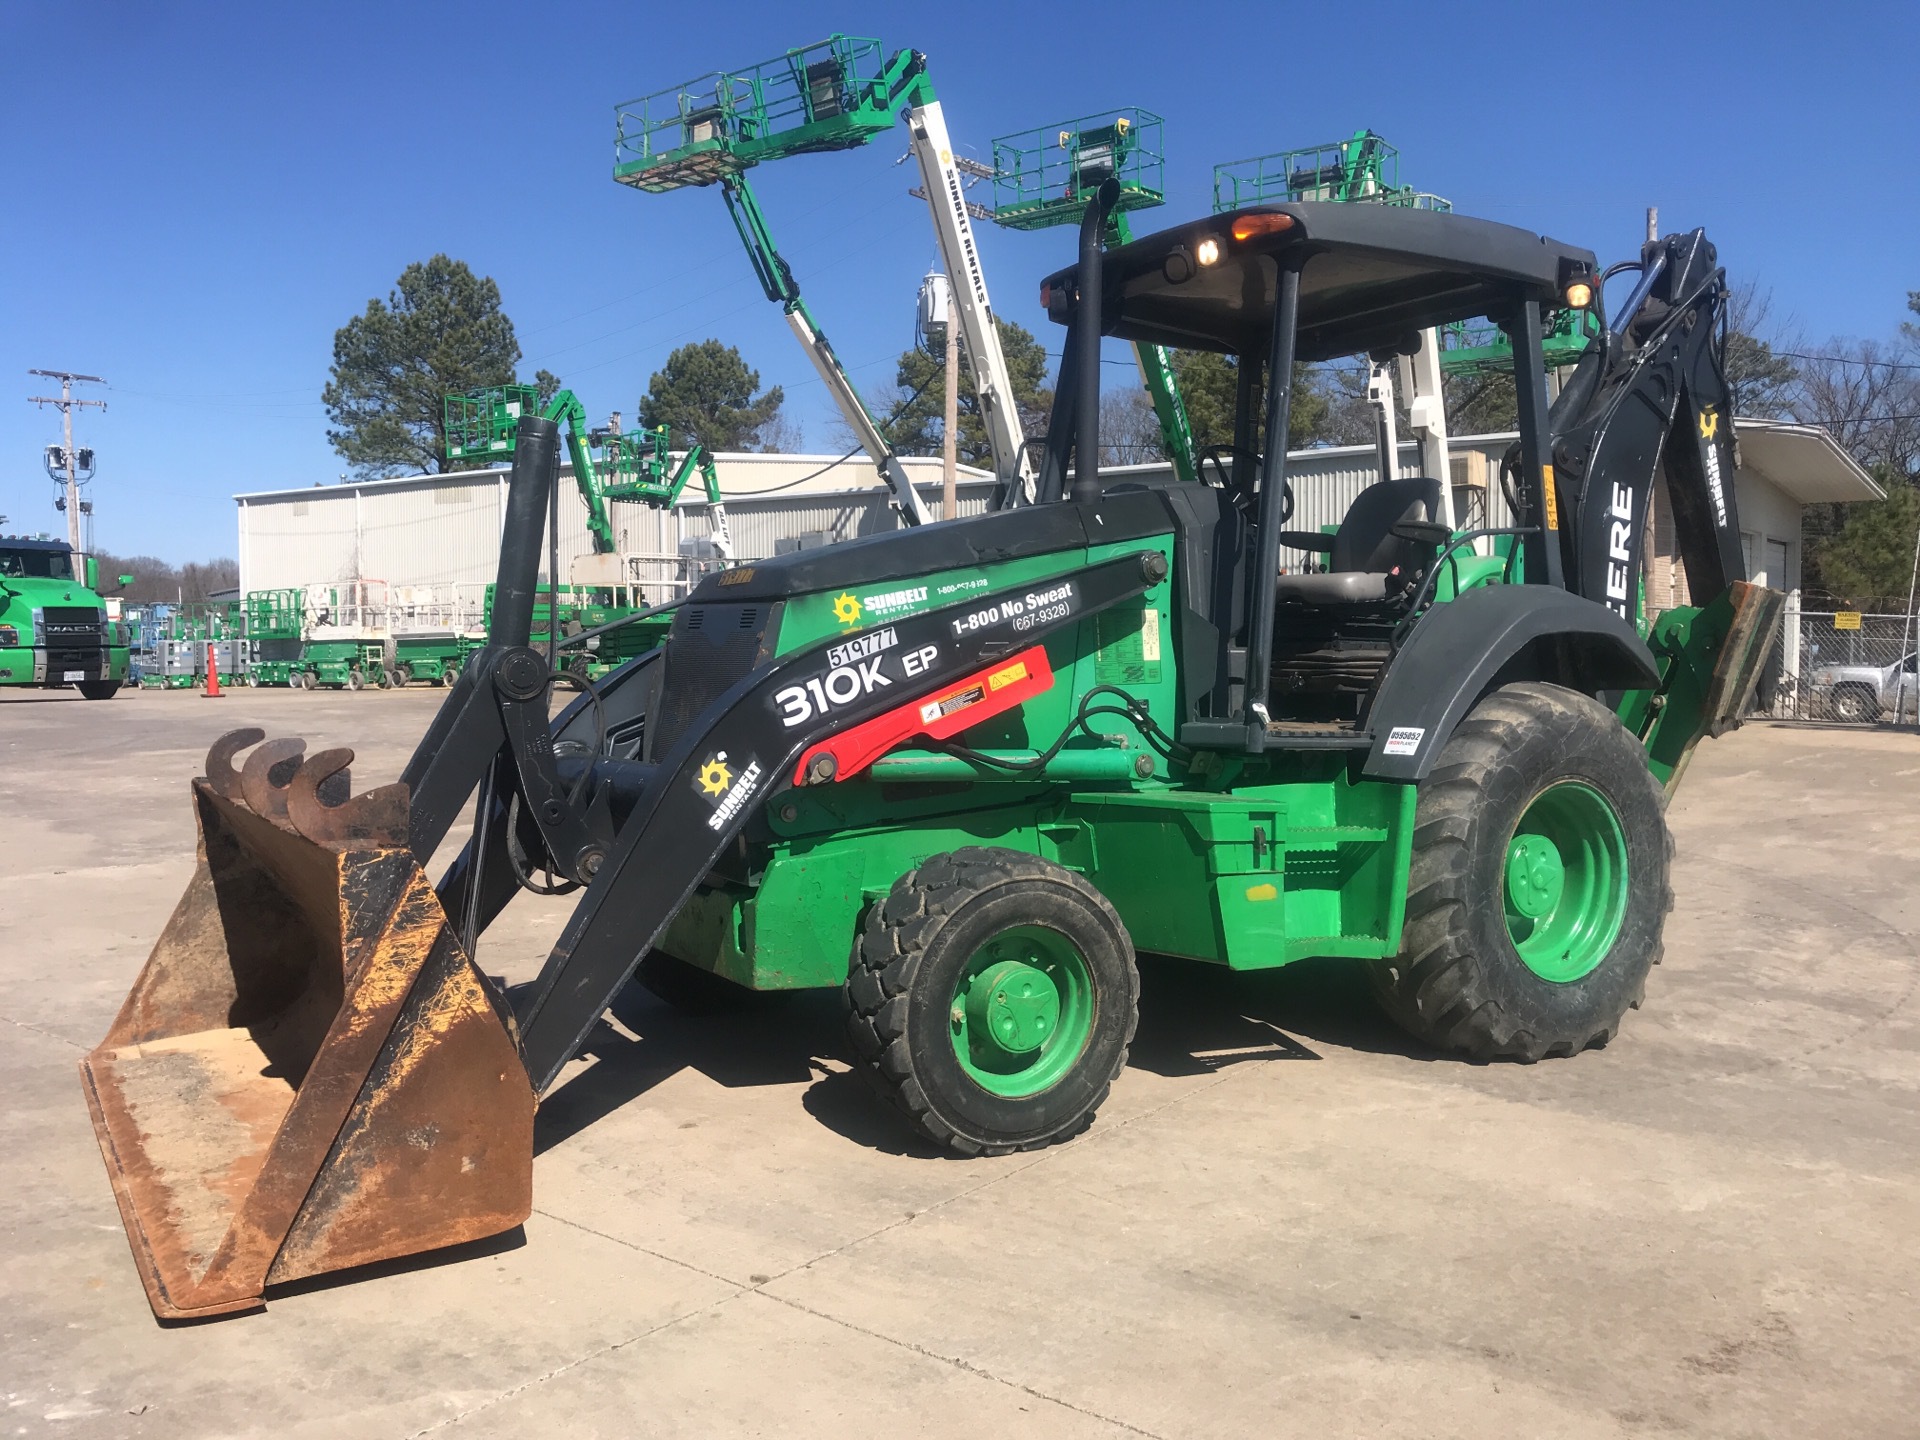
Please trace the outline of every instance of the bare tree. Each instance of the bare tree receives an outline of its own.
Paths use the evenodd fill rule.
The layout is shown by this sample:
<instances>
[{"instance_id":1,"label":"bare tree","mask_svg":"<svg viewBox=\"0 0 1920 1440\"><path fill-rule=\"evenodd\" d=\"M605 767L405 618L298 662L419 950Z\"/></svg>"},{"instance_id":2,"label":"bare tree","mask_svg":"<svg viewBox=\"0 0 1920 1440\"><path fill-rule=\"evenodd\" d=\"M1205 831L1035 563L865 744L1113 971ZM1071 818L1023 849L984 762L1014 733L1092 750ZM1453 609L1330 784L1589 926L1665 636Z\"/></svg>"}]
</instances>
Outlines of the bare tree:
<instances>
[{"instance_id":1,"label":"bare tree","mask_svg":"<svg viewBox=\"0 0 1920 1440\"><path fill-rule=\"evenodd\" d=\"M1902 477L1920 473L1920 366L1912 345L1887 345L1877 341L1836 338L1826 342L1819 353L1801 357L1791 407L1794 419L1824 427L1865 466L1882 468Z\"/></svg>"},{"instance_id":2,"label":"bare tree","mask_svg":"<svg viewBox=\"0 0 1920 1440\"><path fill-rule=\"evenodd\" d=\"M1724 361L1726 378L1733 394L1734 413L1739 416L1782 419L1791 415L1799 371L1783 352L1803 351L1799 338L1773 317L1771 292L1761 290L1752 280L1733 288L1728 299L1728 333Z\"/></svg>"},{"instance_id":3,"label":"bare tree","mask_svg":"<svg viewBox=\"0 0 1920 1440\"><path fill-rule=\"evenodd\" d=\"M1150 396L1138 385L1103 392L1100 410L1100 450L1102 466L1148 463L1166 458L1157 417Z\"/></svg>"}]
</instances>

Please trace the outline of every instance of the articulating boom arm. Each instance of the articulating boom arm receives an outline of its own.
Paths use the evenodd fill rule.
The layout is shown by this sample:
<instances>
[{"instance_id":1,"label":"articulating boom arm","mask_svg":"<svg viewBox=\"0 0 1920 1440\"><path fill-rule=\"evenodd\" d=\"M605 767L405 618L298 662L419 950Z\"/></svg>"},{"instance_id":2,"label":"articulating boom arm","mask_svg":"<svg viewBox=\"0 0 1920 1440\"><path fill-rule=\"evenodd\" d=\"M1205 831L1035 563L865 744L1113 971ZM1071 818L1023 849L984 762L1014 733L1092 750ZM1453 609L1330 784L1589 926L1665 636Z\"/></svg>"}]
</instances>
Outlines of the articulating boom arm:
<instances>
[{"instance_id":1,"label":"articulating boom arm","mask_svg":"<svg viewBox=\"0 0 1920 1440\"><path fill-rule=\"evenodd\" d=\"M576 484L588 512L588 527L596 554L612 554L617 547L610 518L588 445L588 428L584 407L571 390L560 390L546 408L545 418L565 425L568 456L573 467Z\"/></svg>"},{"instance_id":2,"label":"articulating boom arm","mask_svg":"<svg viewBox=\"0 0 1920 1440\"><path fill-rule=\"evenodd\" d=\"M924 57L915 55L918 68L905 118L944 265L957 308L962 335L981 414L1003 491L1018 491L1029 501L1032 497L1035 471L1025 448L1025 438L967 207L961 174L955 163L943 112L924 71Z\"/></svg>"},{"instance_id":3,"label":"articulating boom arm","mask_svg":"<svg viewBox=\"0 0 1920 1440\"><path fill-rule=\"evenodd\" d=\"M776 249L764 216L744 174L728 174L721 182L728 208L768 299L782 305L788 322L841 413L880 472L908 524L918 525L931 519L914 489L904 468L860 398L831 344L806 307L789 265Z\"/></svg>"}]
</instances>

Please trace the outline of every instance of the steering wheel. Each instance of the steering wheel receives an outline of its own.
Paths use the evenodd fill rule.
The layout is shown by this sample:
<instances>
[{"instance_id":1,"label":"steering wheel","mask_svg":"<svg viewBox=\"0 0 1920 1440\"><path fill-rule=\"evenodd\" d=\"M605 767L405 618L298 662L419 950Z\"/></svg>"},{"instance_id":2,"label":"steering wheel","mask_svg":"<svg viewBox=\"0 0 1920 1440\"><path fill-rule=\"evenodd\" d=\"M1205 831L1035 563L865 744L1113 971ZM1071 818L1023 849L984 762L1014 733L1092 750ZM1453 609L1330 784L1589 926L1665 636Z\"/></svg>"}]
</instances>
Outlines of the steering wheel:
<instances>
[{"instance_id":1,"label":"steering wheel","mask_svg":"<svg viewBox=\"0 0 1920 1440\"><path fill-rule=\"evenodd\" d=\"M1232 458L1231 446L1207 446L1201 453L1199 471L1202 481L1216 486L1226 492L1237 508L1244 514L1251 514L1253 507L1253 478L1261 468L1262 456L1257 452L1251 456L1250 472L1244 484L1235 484L1227 465ZM1294 511L1294 497L1290 481L1283 481L1279 520L1283 524L1290 520ZM1213 478L1207 475L1209 463L1213 470Z\"/></svg>"}]
</instances>

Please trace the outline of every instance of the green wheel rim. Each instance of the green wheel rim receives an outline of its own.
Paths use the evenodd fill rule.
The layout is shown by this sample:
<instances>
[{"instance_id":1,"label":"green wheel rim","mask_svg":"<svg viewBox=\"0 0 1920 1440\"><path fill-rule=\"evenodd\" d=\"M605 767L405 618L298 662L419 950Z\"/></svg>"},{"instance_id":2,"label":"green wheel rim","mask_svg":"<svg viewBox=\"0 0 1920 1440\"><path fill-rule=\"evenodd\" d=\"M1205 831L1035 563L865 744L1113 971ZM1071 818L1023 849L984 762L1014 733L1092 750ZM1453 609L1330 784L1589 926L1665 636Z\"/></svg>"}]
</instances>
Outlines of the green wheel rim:
<instances>
[{"instance_id":1,"label":"green wheel rim","mask_svg":"<svg viewBox=\"0 0 1920 1440\"><path fill-rule=\"evenodd\" d=\"M1003 1097L1020 1098L1038 1094L1060 1081L1084 1052L1093 1028L1095 1002L1090 967L1076 946L1061 932L1040 926L1020 926L998 933L970 957L959 976L949 1007L950 1035L961 1070L985 1090Z\"/></svg>"},{"instance_id":2,"label":"green wheel rim","mask_svg":"<svg viewBox=\"0 0 1920 1440\"><path fill-rule=\"evenodd\" d=\"M1611 803L1599 791L1583 783L1565 780L1540 792L1525 810L1508 844L1503 877L1504 908L1509 937L1527 968L1549 982L1567 983L1581 979L1595 969L1610 951L1624 923L1629 889L1628 853L1623 829Z\"/></svg>"}]
</instances>

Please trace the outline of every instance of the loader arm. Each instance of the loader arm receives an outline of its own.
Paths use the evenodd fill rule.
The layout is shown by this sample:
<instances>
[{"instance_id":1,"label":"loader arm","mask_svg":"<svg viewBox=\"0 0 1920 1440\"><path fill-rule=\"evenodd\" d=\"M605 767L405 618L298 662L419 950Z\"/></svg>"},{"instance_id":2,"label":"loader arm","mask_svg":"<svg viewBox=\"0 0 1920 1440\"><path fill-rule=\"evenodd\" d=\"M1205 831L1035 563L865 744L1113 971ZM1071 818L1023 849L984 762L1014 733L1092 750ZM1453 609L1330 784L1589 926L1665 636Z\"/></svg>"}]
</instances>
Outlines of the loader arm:
<instances>
[{"instance_id":1,"label":"loader arm","mask_svg":"<svg viewBox=\"0 0 1920 1440\"><path fill-rule=\"evenodd\" d=\"M546 661L528 642L541 513L558 466L552 421L522 423L509 493L509 524L529 519L528 529L503 545L490 641L467 668L402 776L413 798L407 841L416 860L430 856L466 799L486 782L480 838L438 888L469 944L502 902L503 853L509 843L527 846L536 866L587 889L535 985L517 1008L519 1040L536 1093L549 1086L635 966L754 813L788 781L795 760L811 746L840 731L920 700L994 659L1034 644L1055 630L1138 595L1165 576L1165 558L1150 550L1062 574L1055 582L1068 592L1039 624L987 591L886 626L889 643L855 662L837 664L826 642L757 667L714 702L656 766L595 755L563 777L554 741L547 715ZM503 807L515 795L518 818L509 821ZM614 824L615 799L623 799L624 823Z\"/></svg>"},{"instance_id":2,"label":"loader arm","mask_svg":"<svg viewBox=\"0 0 1920 1440\"><path fill-rule=\"evenodd\" d=\"M790 782L797 759L820 741L876 717L914 707L1001 658L1014 668L1016 654L1058 629L1143 593L1165 575L1165 560L1157 551L1144 551L1064 573L1049 583L1069 591L1056 619L1018 629L1024 621L992 591L888 625L893 644L851 665L834 666L824 643L754 670L717 700L647 778L642 796L580 902L526 999L515 1007L522 1050L536 1093L549 1087L638 963L752 816ZM860 693L846 705L819 706L818 693L836 698L843 685ZM838 779L830 767L814 783Z\"/></svg>"}]
</instances>

